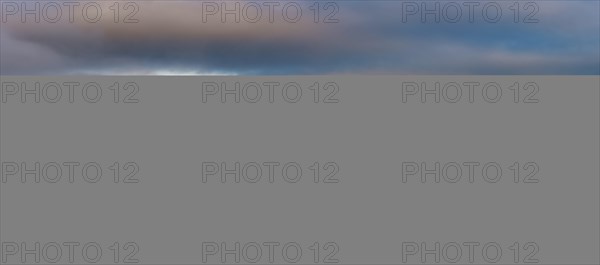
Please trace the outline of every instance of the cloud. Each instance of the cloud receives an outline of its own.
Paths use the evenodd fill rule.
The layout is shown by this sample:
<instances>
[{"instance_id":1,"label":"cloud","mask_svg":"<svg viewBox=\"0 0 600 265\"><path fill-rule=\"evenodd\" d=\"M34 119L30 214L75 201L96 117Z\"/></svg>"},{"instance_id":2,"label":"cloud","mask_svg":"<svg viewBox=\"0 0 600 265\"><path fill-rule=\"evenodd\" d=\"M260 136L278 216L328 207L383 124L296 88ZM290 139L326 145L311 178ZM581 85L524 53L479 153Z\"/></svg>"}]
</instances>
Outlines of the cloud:
<instances>
[{"instance_id":1,"label":"cloud","mask_svg":"<svg viewBox=\"0 0 600 265\"><path fill-rule=\"evenodd\" d=\"M320 1L319 23L314 23L314 3L301 0L302 19L295 23L287 22L280 8L273 13L274 23L267 20L263 5L262 19L255 23L240 19L240 23L234 23L234 15L227 16L224 24L218 14L208 17L203 15L203 1L137 1L138 11L134 17L139 23L121 23L125 16L134 10L120 6L119 23L114 22L110 7L113 2L100 2L104 16L97 23L90 23L80 16L75 16L73 24L65 19L57 23L21 23L18 17L12 16L8 22L1 24L0 38L1 74L118 74L126 73L149 74L238 74L245 75L357 73L484 74L600 74L600 7L598 2L592 1L547 2L537 1L539 23L515 23L508 2L500 2L504 11L502 19L496 23L485 22L482 17L476 15L473 23L469 22L466 15L457 23L434 23L432 17L424 24L417 15L403 22L402 1L332 1L340 8L338 13L331 5L326 10ZM263 1L239 1L252 14L253 3L264 5ZM334 14L340 23L321 23L328 14ZM521 6L520 20L531 11ZM290 1L276 1L282 6Z\"/></svg>"},{"instance_id":2,"label":"cloud","mask_svg":"<svg viewBox=\"0 0 600 265\"><path fill-rule=\"evenodd\" d=\"M51 49L43 45L35 43L19 40L14 38L4 31L0 31L0 73L5 74L38 73L50 72L51 69L66 67L68 60Z\"/></svg>"}]
</instances>

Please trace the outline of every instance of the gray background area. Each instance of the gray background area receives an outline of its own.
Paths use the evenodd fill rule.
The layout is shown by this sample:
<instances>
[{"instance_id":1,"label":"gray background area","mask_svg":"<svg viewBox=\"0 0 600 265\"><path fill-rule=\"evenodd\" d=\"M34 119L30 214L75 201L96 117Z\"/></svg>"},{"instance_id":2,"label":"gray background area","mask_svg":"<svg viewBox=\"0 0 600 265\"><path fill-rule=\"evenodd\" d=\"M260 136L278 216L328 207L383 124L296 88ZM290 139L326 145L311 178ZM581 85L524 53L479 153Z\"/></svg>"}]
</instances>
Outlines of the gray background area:
<instances>
[{"instance_id":1,"label":"gray background area","mask_svg":"<svg viewBox=\"0 0 600 265\"><path fill-rule=\"evenodd\" d=\"M360 76L276 77L12 77L2 76L2 82L99 82L104 89L115 83L138 82L140 89L137 104L112 103L110 91L105 89L101 102L89 104L76 94L75 103L21 103L13 96L0 105L2 161L35 162L96 161L104 166L103 179L93 185L77 177L74 184L63 180L58 183L21 183L15 176L0 184L0 225L2 242L82 242L96 241L105 247L101 263L112 263L112 253L105 249L114 242L136 242L140 248L137 258L144 264L201 264L202 242L270 242L297 242L304 247L301 263L313 263L312 254L307 248L315 242L336 242L341 249L336 256L342 264L402 264L402 242L427 242L431 249L434 242L496 242L503 246L502 263L514 263L509 247L514 243L536 242L541 249L535 257L543 264L598 264L600 260L599 179L599 78L595 76ZM298 162L304 166L303 179L294 185L283 181L251 183L220 183L215 177L203 184L201 180L201 164L206 161L249 162ZM473 184L462 180L457 183L422 183L414 178L402 184L401 167L403 161L452 162L499 162L503 167L503 179L497 183L487 183L478 177ZM294 104L283 101L278 90L274 103L220 103L216 97L202 104L201 83L206 81L227 82L299 82L304 89L303 100ZM485 102L476 88L475 103L421 103L414 97L402 103L401 82L498 82L504 89L502 100L494 104ZM339 104L313 103L308 86L317 81L323 83L333 81L340 85ZM314 183L307 167L316 161L324 162L335 161L340 166L339 183ZM140 167L139 183L113 183L111 172L105 168L115 162L136 161ZM514 103L508 87L515 82L536 82L540 88L538 104ZM512 173L506 168L516 161L523 163L533 161L539 165L539 183L512 183ZM475 263L484 264L479 246ZM420 256L410 256L408 263L420 263ZM10 256L7 263L21 263L15 256ZM275 263L285 263L278 251ZM217 257L209 257L209 263L221 263ZM465 253L459 263L469 263ZM76 263L84 263L78 251ZM521 250L521 260L529 251ZM264 253L260 263L268 263Z\"/></svg>"}]
</instances>

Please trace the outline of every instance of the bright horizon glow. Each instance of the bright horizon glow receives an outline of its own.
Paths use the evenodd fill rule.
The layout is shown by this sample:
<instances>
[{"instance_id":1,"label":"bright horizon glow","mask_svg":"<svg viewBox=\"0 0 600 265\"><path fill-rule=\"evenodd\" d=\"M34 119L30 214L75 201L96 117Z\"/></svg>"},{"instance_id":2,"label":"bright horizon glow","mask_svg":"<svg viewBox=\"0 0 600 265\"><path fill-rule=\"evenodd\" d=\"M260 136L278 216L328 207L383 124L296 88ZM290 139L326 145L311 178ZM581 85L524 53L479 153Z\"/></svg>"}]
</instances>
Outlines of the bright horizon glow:
<instances>
[{"instance_id":1,"label":"bright horizon glow","mask_svg":"<svg viewBox=\"0 0 600 265\"><path fill-rule=\"evenodd\" d=\"M148 74L150 75L165 76L235 76L239 75L237 73L229 72L213 71L205 72L190 70L158 70Z\"/></svg>"},{"instance_id":2,"label":"bright horizon glow","mask_svg":"<svg viewBox=\"0 0 600 265\"><path fill-rule=\"evenodd\" d=\"M187 70L158 69L149 71L147 70L127 70L123 71L115 70L102 70L94 71L96 70L76 71L68 74L85 75L95 75L118 76L238 76L239 74L234 72L218 71L209 71Z\"/></svg>"}]
</instances>

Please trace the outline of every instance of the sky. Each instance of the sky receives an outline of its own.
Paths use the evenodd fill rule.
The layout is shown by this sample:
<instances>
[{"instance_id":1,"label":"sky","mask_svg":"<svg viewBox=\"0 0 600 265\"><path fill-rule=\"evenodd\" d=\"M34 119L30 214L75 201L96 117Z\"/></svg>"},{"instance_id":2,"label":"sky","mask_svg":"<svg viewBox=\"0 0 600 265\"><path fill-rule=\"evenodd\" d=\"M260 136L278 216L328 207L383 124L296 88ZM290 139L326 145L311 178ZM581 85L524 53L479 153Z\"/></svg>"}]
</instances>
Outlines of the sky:
<instances>
[{"instance_id":1,"label":"sky","mask_svg":"<svg viewBox=\"0 0 600 265\"><path fill-rule=\"evenodd\" d=\"M193 1L189 0L133 1L103 0L97 1L53 0L1 0L0 43L0 75L305 75L350 74L549 75L600 75L600 0L575 1L516 1L385 1L381 0L295 1ZM76 7L65 3L77 1Z\"/></svg>"}]
</instances>

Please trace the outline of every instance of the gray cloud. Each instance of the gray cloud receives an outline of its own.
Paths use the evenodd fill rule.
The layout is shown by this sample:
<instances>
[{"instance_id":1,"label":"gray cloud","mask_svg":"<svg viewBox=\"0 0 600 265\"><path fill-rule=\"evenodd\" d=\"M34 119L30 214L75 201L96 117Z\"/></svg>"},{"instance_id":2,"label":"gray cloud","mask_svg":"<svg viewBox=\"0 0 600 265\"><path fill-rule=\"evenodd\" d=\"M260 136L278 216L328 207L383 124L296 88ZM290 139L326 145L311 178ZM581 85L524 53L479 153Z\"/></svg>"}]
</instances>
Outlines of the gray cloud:
<instances>
[{"instance_id":1,"label":"gray cloud","mask_svg":"<svg viewBox=\"0 0 600 265\"><path fill-rule=\"evenodd\" d=\"M312 22L310 15L296 24L280 21L276 23L222 23L216 19L203 23L200 2L138 1L140 11L136 17L141 22L131 24L115 23L109 19L94 23L87 23L80 19L75 23L44 24L12 22L3 23L0 35L1 74L74 74L78 73L99 74L129 73L148 74L162 73L233 74L304 74L359 73L487 74L600 74L599 13L592 10L599 8L598 3L586 1L572 3L567 7L561 2L540 3L540 24L516 24L509 19L495 23L402 23L398 12L400 4L388 1L356 2L336 1L341 8L339 15L340 23L326 24ZM570 17L577 30L569 30L561 20Z\"/></svg>"}]
</instances>

